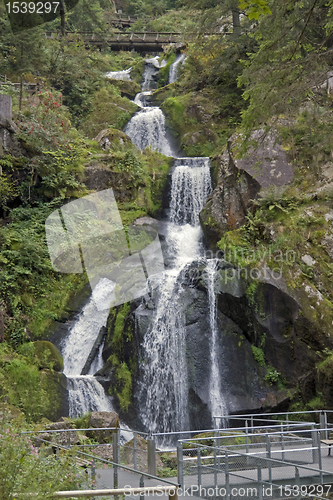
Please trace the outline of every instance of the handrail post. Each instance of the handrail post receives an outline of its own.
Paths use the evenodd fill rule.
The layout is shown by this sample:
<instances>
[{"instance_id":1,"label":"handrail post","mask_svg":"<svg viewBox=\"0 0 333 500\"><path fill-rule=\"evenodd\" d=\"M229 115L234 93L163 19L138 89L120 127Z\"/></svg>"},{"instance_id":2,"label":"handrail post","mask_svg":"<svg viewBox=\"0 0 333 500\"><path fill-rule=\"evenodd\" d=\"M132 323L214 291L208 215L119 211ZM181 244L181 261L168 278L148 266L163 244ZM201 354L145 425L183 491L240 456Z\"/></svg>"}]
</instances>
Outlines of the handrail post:
<instances>
[{"instance_id":1,"label":"handrail post","mask_svg":"<svg viewBox=\"0 0 333 500\"><path fill-rule=\"evenodd\" d=\"M262 479L262 475L261 466L259 462L257 469L257 476L258 484L259 496L259 500L263 500L263 492Z\"/></svg>"},{"instance_id":2,"label":"handrail post","mask_svg":"<svg viewBox=\"0 0 333 500\"><path fill-rule=\"evenodd\" d=\"M272 464L270 458L271 460L271 446L270 437L268 434L266 437L266 455L268 459L268 465L269 481L271 484L272 480Z\"/></svg>"},{"instance_id":3,"label":"handrail post","mask_svg":"<svg viewBox=\"0 0 333 500\"><path fill-rule=\"evenodd\" d=\"M314 425L313 424L311 429L312 443L312 459L313 463L317 463L319 460L318 449L317 436L317 432L314 427Z\"/></svg>"},{"instance_id":4,"label":"handrail post","mask_svg":"<svg viewBox=\"0 0 333 500\"><path fill-rule=\"evenodd\" d=\"M323 480L322 465L321 447L320 435L320 431L317 431L318 447L318 462L320 473L320 484L323 484Z\"/></svg>"},{"instance_id":5,"label":"handrail post","mask_svg":"<svg viewBox=\"0 0 333 500\"><path fill-rule=\"evenodd\" d=\"M245 423L246 440L246 452L248 455L249 451L249 445L248 428L248 420L246 420Z\"/></svg>"},{"instance_id":6,"label":"handrail post","mask_svg":"<svg viewBox=\"0 0 333 500\"><path fill-rule=\"evenodd\" d=\"M184 484L183 469L183 444L182 442L178 442L177 447L177 472L178 484L179 484L182 489Z\"/></svg>"},{"instance_id":7,"label":"handrail post","mask_svg":"<svg viewBox=\"0 0 333 500\"><path fill-rule=\"evenodd\" d=\"M156 451L155 440L153 439L148 439L147 441L148 461L148 474L150 474L154 476L156 476Z\"/></svg>"},{"instance_id":8,"label":"handrail post","mask_svg":"<svg viewBox=\"0 0 333 500\"><path fill-rule=\"evenodd\" d=\"M217 451L216 444L215 442L214 451L214 486L216 489L217 485Z\"/></svg>"},{"instance_id":9,"label":"handrail post","mask_svg":"<svg viewBox=\"0 0 333 500\"><path fill-rule=\"evenodd\" d=\"M298 467L295 467L295 484L297 487L297 492L299 493L300 491L300 477ZM299 498L301 498L299 494L293 498L301 499Z\"/></svg>"},{"instance_id":10,"label":"handrail post","mask_svg":"<svg viewBox=\"0 0 333 500\"><path fill-rule=\"evenodd\" d=\"M328 430L327 415L326 411L324 411L324 417L325 433L325 439L328 439Z\"/></svg>"},{"instance_id":11,"label":"handrail post","mask_svg":"<svg viewBox=\"0 0 333 500\"><path fill-rule=\"evenodd\" d=\"M134 470L137 470L137 434L138 433L134 432L133 445L133 461L134 467L133 465Z\"/></svg>"},{"instance_id":12,"label":"handrail post","mask_svg":"<svg viewBox=\"0 0 333 500\"><path fill-rule=\"evenodd\" d=\"M226 495L226 499L229 500L230 500L230 482L229 465L229 461L228 452L226 449L225 454L225 481Z\"/></svg>"},{"instance_id":13,"label":"handrail post","mask_svg":"<svg viewBox=\"0 0 333 500\"><path fill-rule=\"evenodd\" d=\"M281 457L283 462L285 459L285 454L283 450L284 450L284 435L283 422L281 425L281 444L282 455Z\"/></svg>"},{"instance_id":14,"label":"handrail post","mask_svg":"<svg viewBox=\"0 0 333 500\"><path fill-rule=\"evenodd\" d=\"M143 474L140 478L140 480L139 484L140 488L144 488L144 477ZM145 497L143 491L140 495L140 500L144 500Z\"/></svg>"},{"instance_id":15,"label":"handrail post","mask_svg":"<svg viewBox=\"0 0 333 500\"><path fill-rule=\"evenodd\" d=\"M325 415L323 411L320 414L320 430L321 428L320 435L320 439L326 439L325 433L326 435L325 428Z\"/></svg>"},{"instance_id":16,"label":"handrail post","mask_svg":"<svg viewBox=\"0 0 333 500\"><path fill-rule=\"evenodd\" d=\"M197 460L198 478L198 486L200 492L201 486L201 451L199 446L197 449Z\"/></svg>"},{"instance_id":17,"label":"handrail post","mask_svg":"<svg viewBox=\"0 0 333 500\"><path fill-rule=\"evenodd\" d=\"M113 461L115 465L113 466L114 468L114 488L118 488L118 468L117 464L119 464L119 445L118 447L119 441L119 435L118 433L119 429L117 429L113 434Z\"/></svg>"},{"instance_id":18,"label":"handrail post","mask_svg":"<svg viewBox=\"0 0 333 500\"><path fill-rule=\"evenodd\" d=\"M96 469L95 462L96 461L92 460L91 465L91 475L92 481L95 481L96 477Z\"/></svg>"}]
</instances>

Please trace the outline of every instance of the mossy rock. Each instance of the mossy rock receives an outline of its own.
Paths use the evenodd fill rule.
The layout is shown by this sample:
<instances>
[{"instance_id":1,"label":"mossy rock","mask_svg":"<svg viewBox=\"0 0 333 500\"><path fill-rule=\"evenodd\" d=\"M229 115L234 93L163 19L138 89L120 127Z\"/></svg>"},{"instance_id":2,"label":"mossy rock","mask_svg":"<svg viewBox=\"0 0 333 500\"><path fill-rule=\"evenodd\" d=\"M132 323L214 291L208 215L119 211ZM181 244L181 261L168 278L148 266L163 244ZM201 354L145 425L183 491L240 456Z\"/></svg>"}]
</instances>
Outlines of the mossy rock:
<instances>
[{"instance_id":1,"label":"mossy rock","mask_svg":"<svg viewBox=\"0 0 333 500\"><path fill-rule=\"evenodd\" d=\"M139 108L135 103L124 97L113 92L112 89L103 88L94 95L90 114L83 119L80 125L80 129L91 139L95 137L100 130L105 129L111 126L119 129L123 128L133 115Z\"/></svg>"},{"instance_id":2,"label":"mossy rock","mask_svg":"<svg viewBox=\"0 0 333 500\"><path fill-rule=\"evenodd\" d=\"M42 416L43 416L52 421L57 421L62 416L67 413L68 409L65 406L68 396L67 387L67 380L64 374L45 369L40 372L41 378L40 386L41 390L46 392L47 398L42 407Z\"/></svg>"},{"instance_id":3,"label":"mossy rock","mask_svg":"<svg viewBox=\"0 0 333 500\"><path fill-rule=\"evenodd\" d=\"M7 402L0 402L0 417L4 416L8 420L14 420L18 423L22 424L23 423L25 419L24 415L20 409L19 409L15 406Z\"/></svg>"},{"instance_id":4,"label":"mossy rock","mask_svg":"<svg viewBox=\"0 0 333 500\"><path fill-rule=\"evenodd\" d=\"M132 81L128 81L116 80L110 79L111 83L120 90L122 97L126 97L130 99L134 99L135 95L141 91L140 85L136 82Z\"/></svg>"},{"instance_id":5,"label":"mossy rock","mask_svg":"<svg viewBox=\"0 0 333 500\"><path fill-rule=\"evenodd\" d=\"M40 369L48 368L61 373L64 367L62 355L55 345L48 341L34 341L34 352L37 359L37 363Z\"/></svg>"}]
</instances>

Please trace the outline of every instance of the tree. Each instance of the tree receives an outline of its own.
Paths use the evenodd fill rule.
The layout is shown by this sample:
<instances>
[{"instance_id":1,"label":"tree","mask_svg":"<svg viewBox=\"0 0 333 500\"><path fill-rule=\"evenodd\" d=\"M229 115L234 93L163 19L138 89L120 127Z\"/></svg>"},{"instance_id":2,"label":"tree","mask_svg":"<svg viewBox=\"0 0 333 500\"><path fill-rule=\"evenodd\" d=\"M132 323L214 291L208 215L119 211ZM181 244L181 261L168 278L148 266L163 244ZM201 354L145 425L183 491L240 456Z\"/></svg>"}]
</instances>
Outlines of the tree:
<instances>
[{"instance_id":1,"label":"tree","mask_svg":"<svg viewBox=\"0 0 333 500\"><path fill-rule=\"evenodd\" d=\"M249 101L249 105L243 114L243 125L248 130L270 122L272 117L278 117L282 114L291 115L299 110L300 106L309 100L318 104L323 94L321 87L327 78L327 72L333 64L332 35L332 1L329 6L326 0L306 0L302 1L278 0L273 0L269 3L273 15L265 15L259 22L255 35L259 47L257 51L251 55L248 61L244 61L245 68L239 79L239 85L246 87L244 98Z\"/></svg>"}]
</instances>

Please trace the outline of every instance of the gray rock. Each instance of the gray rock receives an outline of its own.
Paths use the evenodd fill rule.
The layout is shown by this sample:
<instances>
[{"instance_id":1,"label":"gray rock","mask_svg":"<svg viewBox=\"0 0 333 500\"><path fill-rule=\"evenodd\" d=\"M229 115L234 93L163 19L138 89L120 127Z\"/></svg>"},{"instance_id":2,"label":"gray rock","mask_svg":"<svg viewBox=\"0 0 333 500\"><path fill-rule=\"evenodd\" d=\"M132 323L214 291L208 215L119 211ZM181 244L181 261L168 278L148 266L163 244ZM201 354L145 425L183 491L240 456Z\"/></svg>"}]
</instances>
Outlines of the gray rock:
<instances>
[{"instance_id":1,"label":"gray rock","mask_svg":"<svg viewBox=\"0 0 333 500\"><path fill-rule=\"evenodd\" d=\"M274 131L265 135L263 129L252 132L251 139L257 141L258 145L256 149L251 148L243 159L237 159L234 152L238 142L242 138L239 136L234 136L229 140L230 154L232 155L235 166L240 170L244 170L260 183L261 188L266 188L273 185L278 186L282 186L290 183L293 179L293 170L290 164L285 150L278 143Z\"/></svg>"},{"instance_id":2,"label":"gray rock","mask_svg":"<svg viewBox=\"0 0 333 500\"><path fill-rule=\"evenodd\" d=\"M260 184L244 170L237 169L228 150L217 158L218 168L218 182L217 186L208 198L206 203L200 214L200 220L203 231L210 246L214 248L225 232L238 228L245 224L247 212L253 205L252 200L256 198L260 190Z\"/></svg>"}]
</instances>

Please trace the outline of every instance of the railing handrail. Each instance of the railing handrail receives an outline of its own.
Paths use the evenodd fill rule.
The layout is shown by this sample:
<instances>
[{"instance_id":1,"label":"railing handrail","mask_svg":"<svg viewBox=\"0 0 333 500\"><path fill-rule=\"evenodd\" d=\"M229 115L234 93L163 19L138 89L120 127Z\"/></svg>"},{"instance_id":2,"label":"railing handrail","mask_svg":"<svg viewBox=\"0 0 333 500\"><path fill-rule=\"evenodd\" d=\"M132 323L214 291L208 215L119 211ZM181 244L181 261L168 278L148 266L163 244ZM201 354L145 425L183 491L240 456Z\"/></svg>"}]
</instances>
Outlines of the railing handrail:
<instances>
[{"instance_id":1,"label":"railing handrail","mask_svg":"<svg viewBox=\"0 0 333 500\"><path fill-rule=\"evenodd\" d=\"M269 462L277 463L278 464L282 463L287 466L297 467L300 468L326 474L333 475L333 471L326 471L323 469L316 468L310 467L307 465L296 464L294 463L285 461L281 459L282 460L273 459L270 457L257 457L261 460ZM202 448L215 450L216 449L220 451L225 451L229 452L229 450L225 447L212 447L207 445L203 445L199 444L198 447L202 447ZM249 454L250 453L246 453L236 452L238 453L227 455L230 456L242 456L246 457L250 455L251 456L255 457L257 456L253 453ZM285 453L289 450L283 450Z\"/></svg>"},{"instance_id":2,"label":"railing handrail","mask_svg":"<svg viewBox=\"0 0 333 500\"><path fill-rule=\"evenodd\" d=\"M246 414L242 415L242 414L231 415L213 416L213 418L233 419L235 417L246 417L257 416L257 417L261 415L265 416L282 415L306 414L317 413L333 413L333 410L311 410L305 411L306 410L302 411L287 412L267 413L261 413Z\"/></svg>"},{"instance_id":3,"label":"railing handrail","mask_svg":"<svg viewBox=\"0 0 333 500\"><path fill-rule=\"evenodd\" d=\"M178 489L179 485L175 486L158 486L154 487L152 486L133 488L108 489L100 490L84 490L62 491L54 492L52 496L64 498L79 497L86 496L84 497L107 496L130 495L132 494L135 495L147 494L161 492L169 492L169 498L176 498L176 495L170 495L170 490L176 494L176 490Z\"/></svg>"},{"instance_id":4,"label":"railing handrail","mask_svg":"<svg viewBox=\"0 0 333 500\"><path fill-rule=\"evenodd\" d=\"M100 431L113 430L117 430L134 433L137 434L142 434L148 436L149 436L149 434L144 432L139 431L135 431L118 427L108 427L96 428L93 427L89 428L82 428L76 429L78 428L62 429L46 429L38 431L23 431L19 434L28 434L49 433L71 432L76 431L78 432L83 431Z\"/></svg>"},{"instance_id":5,"label":"railing handrail","mask_svg":"<svg viewBox=\"0 0 333 500\"><path fill-rule=\"evenodd\" d=\"M227 439L241 437L252 437L250 436L256 437L263 436L261 437L268 436L277 436L291 434L295 434L299 433L304 432L304 428L299 430L292 431L282 431L266 432L258 434L259 433L250 433L234 434L226 436L215 436L194 438L182 439L178 441L182 443L187 442L200 441L216 439L222 440L223 439ZM325 431L328 429L308 429L307 432L311 432L315 430L318 432ZM307 437L302 439L308 439Z\"/></svg>"},{"instance_id":6,"label":"railing handrail","mask_svg":"<svg viewBox=\"0 0 333 500\"><path fill-rule=\"evenodd\" d=\"M75 453L81 455L85 456L104 463L118 467L142 476L148 477L148 478L161 481L178 488L178 484L176 484L163 478L158 477L141 471L136 470L121 464L93 455L88 454L74 449ZM75 448L75 444L73 447L70 447L51 442L40 438L40 440L54 447L63 449L68 450ZM93 443L91 446L94 447Z\"/></svg>"}]
</instances>

